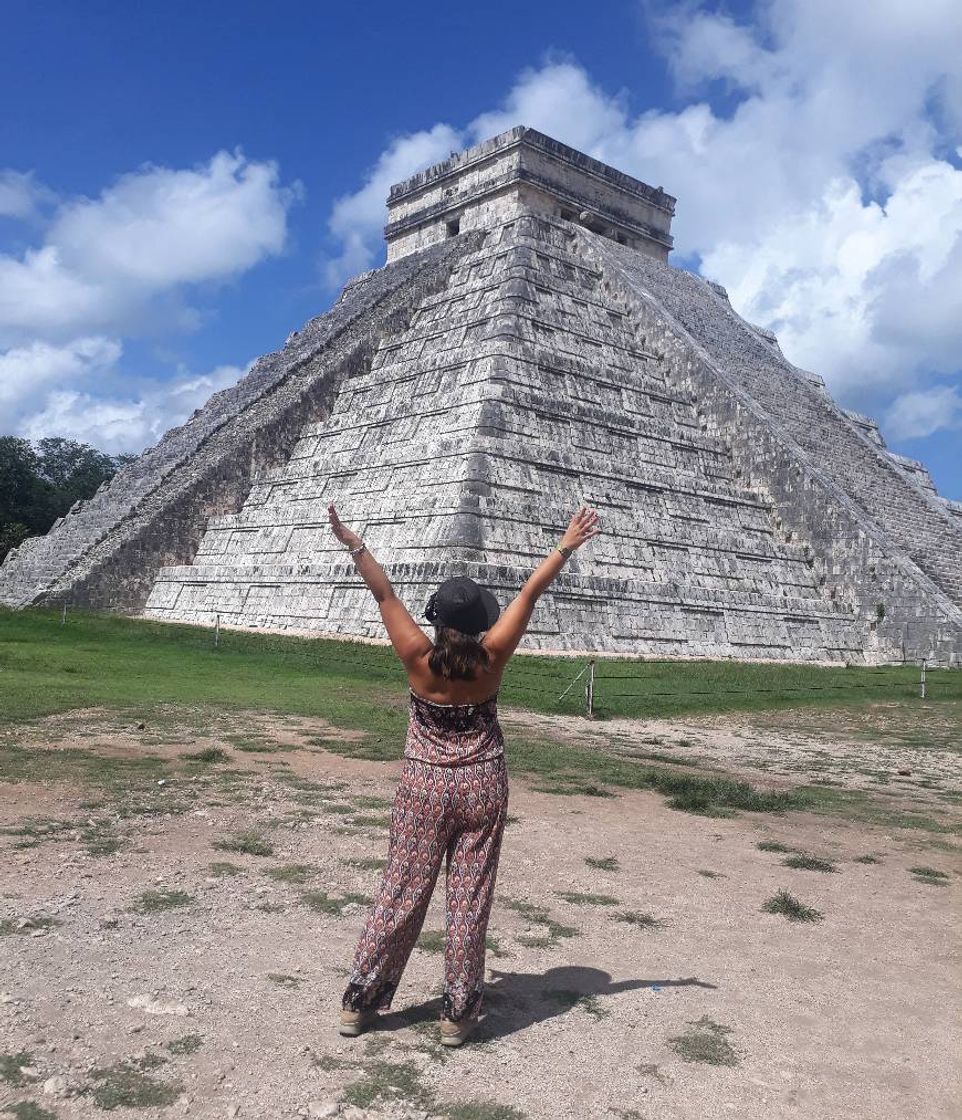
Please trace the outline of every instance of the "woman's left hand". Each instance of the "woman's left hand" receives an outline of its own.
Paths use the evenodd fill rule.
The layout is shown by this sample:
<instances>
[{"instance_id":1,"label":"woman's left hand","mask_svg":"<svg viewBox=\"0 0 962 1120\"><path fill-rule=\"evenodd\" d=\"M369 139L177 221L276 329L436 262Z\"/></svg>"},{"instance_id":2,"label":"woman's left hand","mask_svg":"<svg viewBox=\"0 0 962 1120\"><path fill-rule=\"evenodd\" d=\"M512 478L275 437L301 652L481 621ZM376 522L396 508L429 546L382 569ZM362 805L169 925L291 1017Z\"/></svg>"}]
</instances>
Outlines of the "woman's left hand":
<instances>
[{"instance_id":1,"label":"woman's left hand","mask_svg":"<svg viewBox=\"0 0 962 1120\"><path fill-rule=\"evenodd\" d=\"M343 524L338 516L334 505L330 504L328 508L329 518L332 530L337 538L341 542L350 549L359 547L362 543L361 538L352 530Z\"/></svg>"}]
</instances>

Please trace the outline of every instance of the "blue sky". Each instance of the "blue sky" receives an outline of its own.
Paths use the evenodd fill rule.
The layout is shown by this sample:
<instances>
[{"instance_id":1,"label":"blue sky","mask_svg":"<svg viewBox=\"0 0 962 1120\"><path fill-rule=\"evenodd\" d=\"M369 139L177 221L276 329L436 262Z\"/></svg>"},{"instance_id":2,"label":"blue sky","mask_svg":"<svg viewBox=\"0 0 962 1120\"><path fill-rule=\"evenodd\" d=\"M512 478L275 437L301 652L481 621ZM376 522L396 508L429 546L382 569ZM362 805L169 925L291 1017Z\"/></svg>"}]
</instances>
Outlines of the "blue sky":
<instances>
[{"instance_id":1,"label":"blue sky","mask_svg":"<svg viewBox=\"0 0 962 1120\"><path fill-rule=\"evenodd\" d=\"M936 0L910 12L901 0L772 0L759 4L550 3L426 4L208 3L8 3L0 53L0 255L0 428L28 435L69 434L111 450L140 449L332 302L344 277L383 260L380 237L386 185L457 148L517 123L531 124L677 195L676 260L723 282L740 312L775 329L790 360L825 375L840 402L878 416L890 446L928 463L943 493L962 500L962 71L962 7Z\"/></svg>"}]
</instances>

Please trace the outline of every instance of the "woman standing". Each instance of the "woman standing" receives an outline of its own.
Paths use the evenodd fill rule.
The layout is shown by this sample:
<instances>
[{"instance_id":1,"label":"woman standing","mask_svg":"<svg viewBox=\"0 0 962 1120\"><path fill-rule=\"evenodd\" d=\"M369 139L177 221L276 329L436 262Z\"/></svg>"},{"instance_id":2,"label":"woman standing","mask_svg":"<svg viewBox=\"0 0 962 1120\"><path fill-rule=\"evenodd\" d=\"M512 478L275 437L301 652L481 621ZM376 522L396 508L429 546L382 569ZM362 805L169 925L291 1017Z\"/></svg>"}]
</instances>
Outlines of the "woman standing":
<instances>
[{"instance_id":1,"label":"woman standing","mask_svg":"<svg viewBox=\"0 0 962 1120\"><path fill-rule=\"evenodd\" d=\"M424 617L435 625L435 641L429 640L396 595L386 575L357 534L342 524L332 504L328 513L334 534L347 546L359 572L378 603L391 642L406 670L410 686L410 715L402 773L393 804L388 855L380 886L357 946L350 980L341 1002L340 1033L357 1036L374 1023L378 1011L388 1009L424 920L443 859L446 863L446 921L445 974L440 1027L442 1044L459 1045L467 1038L479 1015L483 997L485 941L508 802L508 780L496 703L503 672L526 629L536 603L574 551L599 531L597 513L584 507L574 515L558 546L541 562L502 614L493 595L465 576L446 580L429 599Z\"/></svg>"}]
</instances>

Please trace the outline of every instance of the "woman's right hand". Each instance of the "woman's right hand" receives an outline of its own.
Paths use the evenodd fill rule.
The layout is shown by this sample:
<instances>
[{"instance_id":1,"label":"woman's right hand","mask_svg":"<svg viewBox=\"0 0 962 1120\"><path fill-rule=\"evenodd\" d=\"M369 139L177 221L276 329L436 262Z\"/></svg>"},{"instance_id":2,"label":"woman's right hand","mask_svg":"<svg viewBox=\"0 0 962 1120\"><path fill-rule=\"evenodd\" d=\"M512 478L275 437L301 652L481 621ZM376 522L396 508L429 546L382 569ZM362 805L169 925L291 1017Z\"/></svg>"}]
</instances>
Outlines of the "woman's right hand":
<instances>
[{"instance_id":1,"label":"woman's right hand","mask_svg":"<svg viewBox=\"0 0 962 1120\"><path fill-rule=\"evenodd\" d=\"M598 512L583 506L572 518L560 542L561 546L575 550L600 531Z\"/></svg>"}]
</instances>

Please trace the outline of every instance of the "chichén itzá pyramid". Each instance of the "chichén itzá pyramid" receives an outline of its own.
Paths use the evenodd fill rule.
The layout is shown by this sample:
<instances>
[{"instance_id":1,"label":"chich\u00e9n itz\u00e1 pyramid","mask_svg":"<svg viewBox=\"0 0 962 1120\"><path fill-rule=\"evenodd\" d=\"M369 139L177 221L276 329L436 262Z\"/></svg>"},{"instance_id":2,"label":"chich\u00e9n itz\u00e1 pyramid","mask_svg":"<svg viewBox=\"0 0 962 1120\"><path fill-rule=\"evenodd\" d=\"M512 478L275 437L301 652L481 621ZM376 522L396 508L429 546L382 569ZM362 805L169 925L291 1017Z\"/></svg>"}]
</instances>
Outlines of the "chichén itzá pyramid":
<instances>
[{"instance_id":1,"label":"chich\u00e9n itz\u00e1 pyramid","mask_svg":"<svg viewBox=\"0 0 962 1120\"><path fill-rule=\"evenodd\" d=\"M375 604L326 524L330 500L369 544L416 617L441 578L468 573L505 601L558 539L571 512L583 502L600 510L604 533L574 557L538 607L523 648L659 656L701 656L868 662L924 657L950 664L962 656L962 505L939 497L924 466L888 451L873 420L838 407L819 377L787 362L774 336L737 316L721 287L668 264L675 198L528 128L516 127L393 186L388 197L387 264L350 280L335 304L121 471L90 500L76 505L46 536L27 541L0 567L0 603L16 607L64 602L184 622L367 637L383 634Z\"/></svg>"}]
</instances>

